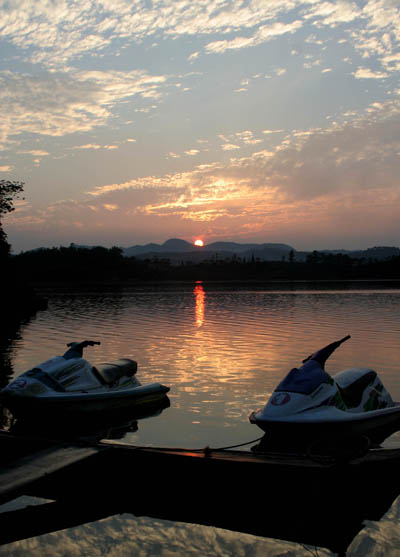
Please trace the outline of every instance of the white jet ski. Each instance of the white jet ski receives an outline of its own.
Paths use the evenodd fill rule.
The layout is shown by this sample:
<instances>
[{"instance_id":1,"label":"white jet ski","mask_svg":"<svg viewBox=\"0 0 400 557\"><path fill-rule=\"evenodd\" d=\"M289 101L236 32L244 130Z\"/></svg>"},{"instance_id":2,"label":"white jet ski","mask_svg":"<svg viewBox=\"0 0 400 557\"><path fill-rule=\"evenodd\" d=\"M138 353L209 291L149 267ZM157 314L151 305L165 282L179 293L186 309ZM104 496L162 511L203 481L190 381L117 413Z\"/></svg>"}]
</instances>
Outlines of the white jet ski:
<instances>
[{"instance_id":1,"label":"white jet ski","mask_svg":"<svg viewBox=\"0 0 400 557\"><path fill-rule=\"evenodd\" d=\"M88 346L99 345L97 341L86 340L78 343L74 341L66 346L70 347L63 356L56 356L21 374L0 391L0 402L17 417L45 412L49 415L53 413L63 414L67 413L80 414L118 410L155 400L168 392L169 388L159 383L153 383L142 386L136 377L137 363L129 359L123 359L94 366L83 358L83 349Z\"/></svg>"},{"instance_id":2,"label":"white jet ski","mask_svg":"<svg viewBox=\"0 0 400 557\"><path fill-rule=\"evenodd\" d=\"M265 407L251 413L249 419L274 439L278 439L289 447L292 442L297 445L302 440L308 443L316 440L354 436L365 436L372 443L379 444L387 437L400 429L400 403L394 401L383 385L376 372L368 368L351 368L330 376L324 369L325 362L335 349L351 337L348 335L342 339L332 343L305 359L301 367L292 369L281 383L276 388Z\"/></svg>"}]
</instances>

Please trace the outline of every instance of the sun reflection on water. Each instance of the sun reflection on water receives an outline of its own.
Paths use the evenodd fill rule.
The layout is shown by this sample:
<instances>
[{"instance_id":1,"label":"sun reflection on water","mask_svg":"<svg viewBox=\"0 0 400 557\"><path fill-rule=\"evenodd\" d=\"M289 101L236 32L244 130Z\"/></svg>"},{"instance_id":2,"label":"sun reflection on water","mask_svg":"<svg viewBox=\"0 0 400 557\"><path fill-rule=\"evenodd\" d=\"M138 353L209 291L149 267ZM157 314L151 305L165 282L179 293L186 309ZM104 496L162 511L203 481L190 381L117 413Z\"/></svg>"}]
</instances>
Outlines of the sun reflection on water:
<instances>
[{"instance_id":1,"label":"sun reflection on water","mask_svg":"<svg viewBox=\"0 0 400 557\"><path fill-rule=\"evenodd\" d=\"M199 329L204 324L205 302L205 292L201 283L201 281L197 281L194 289L195 301L195 319L196 325Z\"/></svg>"}]
</instances>

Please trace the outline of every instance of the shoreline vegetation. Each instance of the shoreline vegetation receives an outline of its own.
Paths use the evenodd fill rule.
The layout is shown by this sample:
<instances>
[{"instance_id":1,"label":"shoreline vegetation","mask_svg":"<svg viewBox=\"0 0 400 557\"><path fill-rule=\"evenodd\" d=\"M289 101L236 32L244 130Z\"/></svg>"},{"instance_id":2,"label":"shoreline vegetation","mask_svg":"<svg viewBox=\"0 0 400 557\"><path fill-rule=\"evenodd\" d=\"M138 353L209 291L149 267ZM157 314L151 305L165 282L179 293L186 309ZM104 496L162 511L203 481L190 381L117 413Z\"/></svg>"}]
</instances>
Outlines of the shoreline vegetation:
<instances>
[{"instance_id":1,"label":"shoreline vegetation","mask_svg":"<svg viewBox=\"0 0 400 557\"><path fill-rule=\"evenodd\" d=\"M205 281L236 282L278 282L305 281L309 282L324 281L400 281L400 256L393 256L382 259L352 257L346 254L336 254L314 251L303 260L297 261L294 253L287 259L271 261L260 260L256 257L244 258L233 254L225 259L213 258L199 262L185 261L177 262L161 256L154 256L150 258L124 257L120 248L108 248L100 247L88 248L71 245L70 247L44 248L11 256L9 261L11 276L27 282L31 285L67 283L72 288L76 285L84 283L133 284L137 283Z\"/></svg>"},{"instance_id":2,"label":"shoreline vegetation","mask_svg":"<svg viewBox=\"0 0 400 557\"><path fill-rule=\"evenodd\" d=\"M14 200L23 200L22 194L24 187L24 183L19 181L13 181L1 179L0 182L0 263L2 286L0 290L0 301L3 318L0 333L7 333L8 337L11 331L15 332L15 327L18 327L19 323L33 315L40 309L45 309L47 302L44 298L37 294L25 277L16 271L11 253L11 247L7 240L7 236L2 225L2 217L7 214L15 210L14 204Z\"/></svg>"}]
</instances>

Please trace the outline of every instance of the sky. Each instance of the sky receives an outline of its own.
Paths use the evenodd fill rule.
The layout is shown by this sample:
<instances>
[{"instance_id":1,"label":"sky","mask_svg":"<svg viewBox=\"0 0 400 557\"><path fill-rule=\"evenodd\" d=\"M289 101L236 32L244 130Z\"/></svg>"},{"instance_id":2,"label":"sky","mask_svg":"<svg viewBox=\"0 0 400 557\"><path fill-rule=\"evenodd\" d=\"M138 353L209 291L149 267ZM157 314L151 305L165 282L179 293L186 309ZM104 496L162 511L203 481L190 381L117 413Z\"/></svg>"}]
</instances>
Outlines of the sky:
<instances>
[{"instance_id":1,"label":"sky","mask_svg":"<svg viewBox=\"0 0 400 557\"><path fill-rule=\"evenodd\" d=\"M3 225L14 252L45 246L77 244L127 247L176 237L191 241L280 242L298 249L359 249L379 245L400 246L400 48L400 3L393 0L0 0L0 179L24 181L24 199L15 202L15 211L4 217Z\"/></svg>"}]
</instances>

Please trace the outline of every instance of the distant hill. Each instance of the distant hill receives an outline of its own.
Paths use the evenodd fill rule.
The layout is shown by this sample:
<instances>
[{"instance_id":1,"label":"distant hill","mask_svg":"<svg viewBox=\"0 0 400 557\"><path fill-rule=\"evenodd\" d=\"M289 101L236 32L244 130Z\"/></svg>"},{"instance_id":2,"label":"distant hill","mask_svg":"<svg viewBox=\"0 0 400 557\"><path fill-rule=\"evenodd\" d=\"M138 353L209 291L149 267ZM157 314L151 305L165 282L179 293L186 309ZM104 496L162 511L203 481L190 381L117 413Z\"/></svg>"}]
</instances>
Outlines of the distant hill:
<instances>
[{"instance_id":1,"label":"distant hill","mask_svg":"<svg viewBox=\"0 0 400 557\"><path fill-rule=\"evenodd\" d=\"M382 246L380 247L374 247L363 250L354 251L349 253L352 257L372 259L382 260L391 257L395 257L400 255L400 248L394 247Z\"/></svg>"},{"instance_id":2,"label":"distant hill","mask_svg":"<svg viewBox=\"0 0 400 557\"><path fill-rule=\"evenodd\" d=\"M297 251L290 245L279 243L265 243L259 244L255 243L219 242L214 242L201 247L196 247L185 240L173 238L161 244L150 243L145 245L137 245L122 249L123 255L127 257L136 257L142 259L158 257L167 258L173 261L185 261L200 262L211 258L222 259L231 258L235 255L239 257L249 259L253 258L266 261L279 261L287 257L292 252L297 261L305 260L312 251ZM365 250L348 250L344 249L326 250L317 250L325 254L344 254L354 258L361 258L383 260L389 257L400 255L400 248L396 247L382 246L369 248Z\"/></svg>"},{"instance_id":3,"label":"distant hill","mask_svg":"<svg viewBox=\"0 0 400 557\"><path fill-rule=\"evenodd\" d=\"M211 259L231 259L234 255L250 259L253 257L262 260L282 260L283 257L287 257L292 250L295 251L291 246L284 244L277 243L251 244L243 244L232 242L216 242L200 247L196 247L192 244L184 240L178 239L169 239L161 245L155 244L138 245L122 249L124 257L136 257L140 259L158 257L168 258L172 261L187 261L198 262Z\"/></svg>"},{"instance_id":4,"label":"distant hill","mask_svg":"<svg viewBox=\"0 0 400 557\"><path fill-rule=\"evenodd\" d=\"M344 249L326 250L316 250L321 253L329 255L330 254L334 255L341 254L347 255L350 257L359 259L364 258L364 259L377 260L381 261L387 259L391 257L396 257L400 256L400 248L396 247L384 246L375 246L377 247L368 248L364 250L348 250ZM300 251L296 253L296 258L298 261L305 260L311 252L307 251Z\"/></svg>"},{"instance_id":5,"label":"distant hill","mask_svg":"<svg viewBox=\"0 0 400 557\"><path fill-rule=\"evenodd\" d=\"M130 247L126 248L122 248L124 256L129 257L136 256L146 256L149 254L161 254L170 253L177 252L175 253L187 252L195 250L194 245L184 240L178 239L170 239L160 245L160 244L151 243L144 245L137 245Z\"/></svg>"},{"instance_id":6,"label":"distant hill","mask_svg":"<svg viewBox=\"0 0 400 557\"><path fill-rule=\"evenodd\" d=\"M239 253L251 251L259 251L271 249L274 250L280 250L286 252L290 252L293 248L289 245L278 243L267 243L259 244L253 243L247 244L243 244L232 242L214 242L203 247L202 250L213 251L226 251L230 252Z\"/></svg>"}]
</instances>

